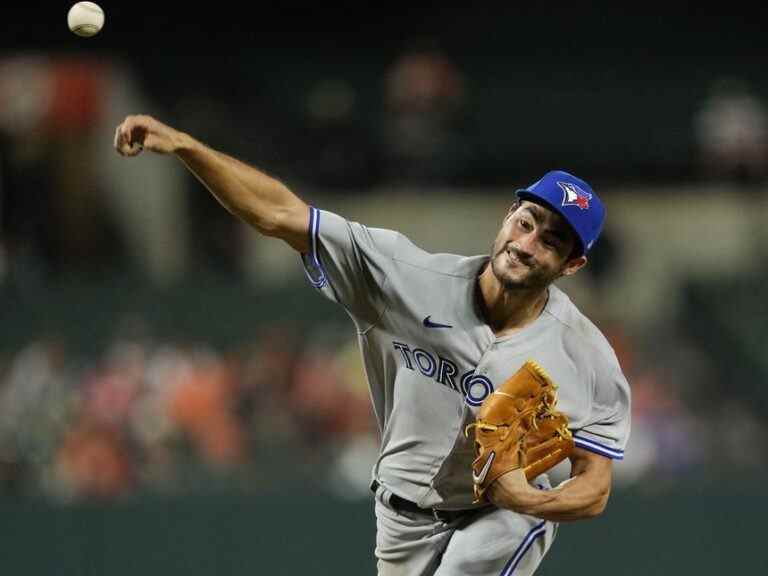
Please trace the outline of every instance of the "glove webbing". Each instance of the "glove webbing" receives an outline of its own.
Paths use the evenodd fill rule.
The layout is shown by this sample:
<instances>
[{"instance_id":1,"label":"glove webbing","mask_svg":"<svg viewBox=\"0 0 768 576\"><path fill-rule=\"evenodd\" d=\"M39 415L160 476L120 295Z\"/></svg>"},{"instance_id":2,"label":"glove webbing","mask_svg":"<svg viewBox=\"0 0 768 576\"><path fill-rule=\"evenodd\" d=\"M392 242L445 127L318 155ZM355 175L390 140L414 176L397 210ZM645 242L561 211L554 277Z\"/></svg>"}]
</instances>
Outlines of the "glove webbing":
<instances>
[{"instance_id":1,"label":"glove webbing","mask_svg":"<svg viewBox=\"0 0 768 576\"><path fill-rule=\"evenodd\" d=\"M505 444L514 441L518 443L517 452L521 457L521 466L525 466L524 458L525 452L523 449L523 442L531 428L539 429L536 421L538 412L542 407L543 403L538 406L522 413L512 423L496 425L481 421L470 424L465 427L465 436L468 437L470 429L474 427L487 432L495 432L503 428L506 428L498 441L506 448ZM518 429L517 424L527 418L529 421L529 428L518 438L510 438L510 434L513 429Z\"/></svg>"},{"instance_id":2,"label":"glove webbing","mask_svg":"<svg viewBox=\"0 0 768 576\"><path fill-rule=\"evenodd\" d=\"M468 424L465 428L465 436L469 437L469 430L474 427L479 428L487 432L495 432L501 428L507 428L500 440L501 442L505 441L515 424L527 418L530 418L529 427L538 430L537 416L544 417L553 414L553 400L550 399L549 395L545 395L537 406L521 413L514 421L508 424L490 424L484 421L478 421ZM508 396L511 395L497 391L496 393ZM526 431L521 438L522 440L528 432Z\"/></svg>"},{"instance_id":3,"label":"glove webbing","mask_svg":"<svg viewBox=\"0 0 768 576\"><path fill-rule=\"evenodd\" d=\"M542 400L536 408L532 408L520 414L513 423L496 425L481 421L468 424L465 428L465 437L469 437L469 430L473 428L478 428L487 432L495 432L503 428L506 429L500 437L499 442L503 444L508 440L509 436L513 429L517 428L516 424L527 418L529 419L529 426L518 440L518 451L521 455L521 466L525 467L526 463L524 461L525 451L523 447L526 436L533 430L538 430L538 417L542 418L553 415L553 403L551 403L549 395L545 395ZM561 438L566 438L571 436L570 430L566 428L560 428L554 431ZM496 393L507 395L501 391Z\"/></svg>"}]
</instances>

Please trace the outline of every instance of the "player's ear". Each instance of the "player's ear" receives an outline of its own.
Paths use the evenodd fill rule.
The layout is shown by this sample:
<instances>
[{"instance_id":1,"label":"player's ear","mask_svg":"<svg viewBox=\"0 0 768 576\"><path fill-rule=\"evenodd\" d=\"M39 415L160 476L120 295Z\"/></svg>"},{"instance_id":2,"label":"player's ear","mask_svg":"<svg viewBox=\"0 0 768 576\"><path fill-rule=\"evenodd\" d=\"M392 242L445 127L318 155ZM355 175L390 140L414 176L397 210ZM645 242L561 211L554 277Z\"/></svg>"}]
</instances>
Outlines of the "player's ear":
<instances>
[{"instance_id":1,"label":"player's ear","mask_svg":"<svg viewBox=\"0 0 768 576\"><path fill-rule=\"evenodd\" d=\"M584 254L575 258L570 259L566 262L562 271L562 276L569 276L575 274L579 270L585 266L588 260Z\"/></svg>"}]
</instances>

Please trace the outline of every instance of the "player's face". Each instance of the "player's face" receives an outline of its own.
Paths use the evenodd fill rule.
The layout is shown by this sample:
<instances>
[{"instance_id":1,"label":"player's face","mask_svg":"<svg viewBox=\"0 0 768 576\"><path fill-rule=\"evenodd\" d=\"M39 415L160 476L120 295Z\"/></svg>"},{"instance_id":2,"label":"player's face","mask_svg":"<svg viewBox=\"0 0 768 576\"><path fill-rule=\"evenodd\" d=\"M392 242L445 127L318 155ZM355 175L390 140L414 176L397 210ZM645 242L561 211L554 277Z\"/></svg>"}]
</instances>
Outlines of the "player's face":
<instances>
[{"instance_id":1,"label":"player's face","mask_svg":"<svg viewBox=\"0 0 768 576\"><path fill-rule=\"evenodd\" d=\"M586 263L586 257L570 258L577 242L573 232L564 219L558 214L533 202L524 201L510 210L494 243L491 255L491 264L494 275L507 289L537 289L546 287L560 276L573 274Z\"/></svg>"}]
</instances>

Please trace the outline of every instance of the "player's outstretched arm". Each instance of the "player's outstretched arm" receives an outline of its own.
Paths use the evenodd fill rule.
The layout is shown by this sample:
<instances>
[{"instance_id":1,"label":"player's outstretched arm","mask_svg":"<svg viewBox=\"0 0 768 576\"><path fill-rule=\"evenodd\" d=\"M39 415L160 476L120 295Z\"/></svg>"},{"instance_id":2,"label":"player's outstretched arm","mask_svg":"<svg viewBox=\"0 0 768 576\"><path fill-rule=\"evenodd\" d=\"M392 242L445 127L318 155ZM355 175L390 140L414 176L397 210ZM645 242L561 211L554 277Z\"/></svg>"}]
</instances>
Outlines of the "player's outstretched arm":
<instances>
[{"instance_id":1,"label":"player's outstretched arm","mask_svg":"<svg viewBox=\"0 0 768 576\"><path fill-rule=\"evenodd\" d=\"M309 207L285 185L252 166L212 149L188 135L145 115L127 116L116 130L113 145L122 156L136 156L146 149L161 154L175 154L229 212L242 219L263 234L282 239L299 252L309 251Z\"/></svg>"},{"instance_id":2,"label":"player's outstretched arm","mask_svg":"<svg viewBox=\"0 0 768 576\"><path fill-rule=\"evenodd\" d=\"M526 514L557 522L571 521L596 517L604 511L610 494L612 478L612 461L607 458L576 447L570 457L572 465L571 478L552 490L540 490L531 486L525 478L524 472L519 468L500 477L489 487L489 499L498 506Z\"/></svg>"}]
</instances>

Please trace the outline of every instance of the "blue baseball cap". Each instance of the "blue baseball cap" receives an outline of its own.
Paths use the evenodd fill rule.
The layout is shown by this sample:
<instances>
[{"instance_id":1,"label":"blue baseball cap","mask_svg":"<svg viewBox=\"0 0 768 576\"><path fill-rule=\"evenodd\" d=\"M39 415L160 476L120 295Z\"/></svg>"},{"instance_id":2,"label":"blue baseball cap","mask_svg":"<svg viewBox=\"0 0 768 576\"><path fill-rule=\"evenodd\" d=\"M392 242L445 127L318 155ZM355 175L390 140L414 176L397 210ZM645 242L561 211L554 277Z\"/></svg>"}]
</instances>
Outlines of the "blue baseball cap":
<instances>
[{"instance_id":1,"label":"blue baseball cap","mask_svg":"<svg viewBox=\"0 0 768 576\"><path fill-rule=\"evenodd\" d=\"M555 170L547 173L539 180L526 188L516 192L518 198L544 204L545 206L562 215L574 231L581 245L581 251L584 255L590 250L602 231L606 213L605 206L593 190L585 181L565 171Z\"/></svg>"}]
</instances>

